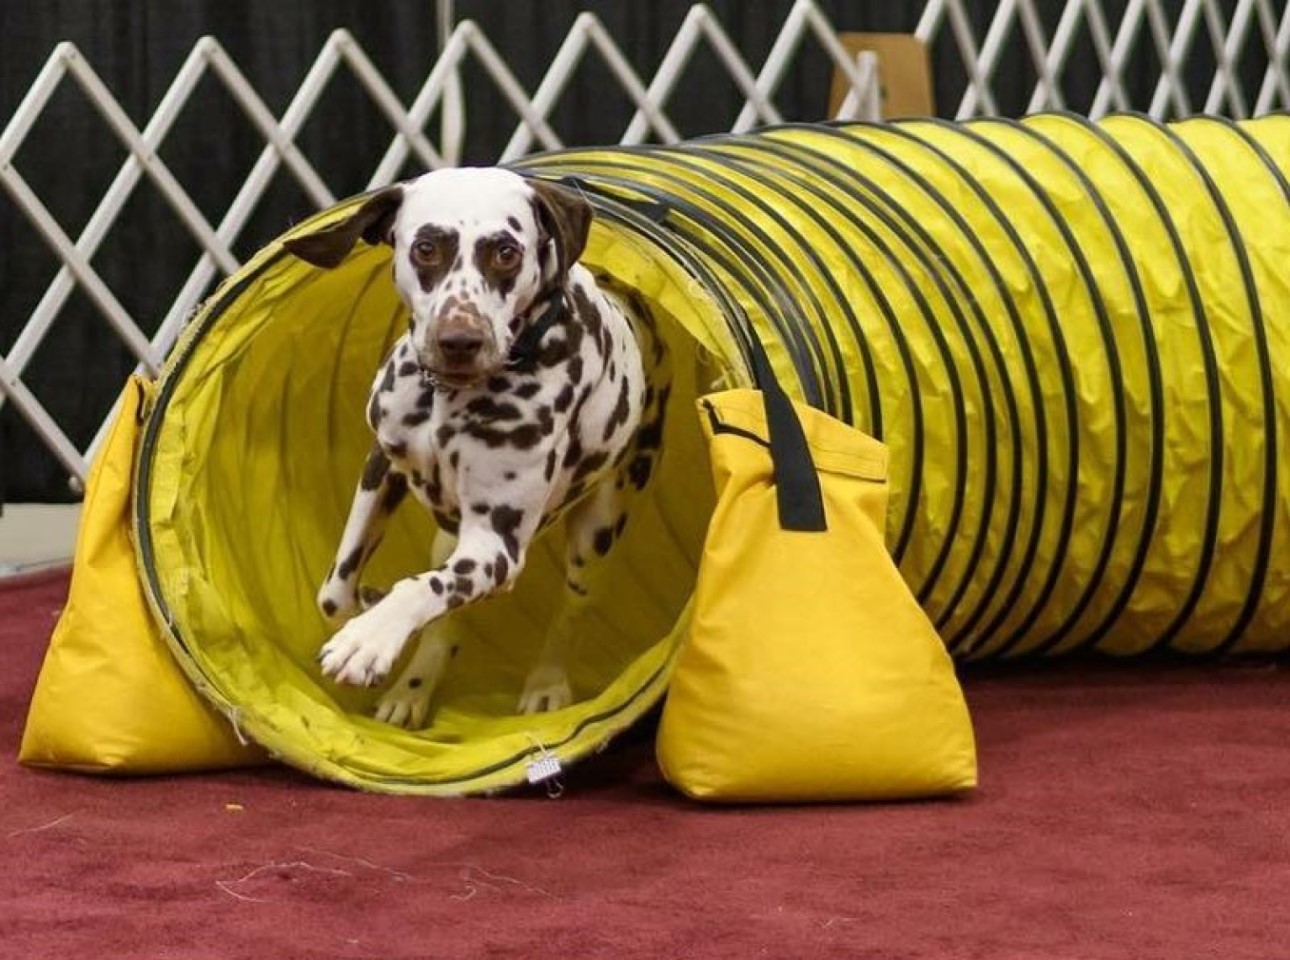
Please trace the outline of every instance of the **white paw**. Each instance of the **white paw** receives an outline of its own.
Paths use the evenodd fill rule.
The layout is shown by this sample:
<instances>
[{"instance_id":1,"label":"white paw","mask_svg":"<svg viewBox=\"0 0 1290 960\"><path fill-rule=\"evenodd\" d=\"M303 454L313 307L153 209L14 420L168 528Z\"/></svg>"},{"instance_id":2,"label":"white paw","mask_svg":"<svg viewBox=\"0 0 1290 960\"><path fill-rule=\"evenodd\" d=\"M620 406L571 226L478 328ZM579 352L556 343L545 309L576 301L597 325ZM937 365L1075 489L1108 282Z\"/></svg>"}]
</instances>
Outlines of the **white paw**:
<instances>
[{"instance_id":1,"label":"white paw","mask_svg":"<svg viewBox=\"0 0 1290 960\"><path fill-rule=\"evenodd\" d=\"M409 620L394 604L383 602L346 623L321 649L319 659L323 674L341 683L365 686L377 685L388 675L409 637L421 625Z\"/></svg>"},{"instance_id":2,"label":"white paw","mask_svg":"<svg viewBox=\"0 0 1290 960\"><path fill-rule=\"evenodd\" d=\"M540 666L532 671L527 679L518 707L520 713L527 714L556 711L568 706L573 700L572 693L567 674L562 667Z\"/></svg>"},{"instance_id":3,"label":"white paw","mask_svg":"<svg viewBox=\"0 0 1290 960\"><path fill-rule=\"evenodd\" d=\"M414 689L402 678L398 683L381 697L374 712L375 719L392 725L409 729L421 729L425 724L434 690L432 685L424 683Z\"/></svg>"},{"instance_id":4,"label":"white paw","mask_svg":"<svg viewBox=\"0 0 1290 960\"><path fill-rule=\"evenodd\" d=\"M378 702L374 715L378 720L409 729L424 727L432 697L447 669L457 646L447 637L432 628L422 636L398 679Z\"/></svg>"}]
</instances>

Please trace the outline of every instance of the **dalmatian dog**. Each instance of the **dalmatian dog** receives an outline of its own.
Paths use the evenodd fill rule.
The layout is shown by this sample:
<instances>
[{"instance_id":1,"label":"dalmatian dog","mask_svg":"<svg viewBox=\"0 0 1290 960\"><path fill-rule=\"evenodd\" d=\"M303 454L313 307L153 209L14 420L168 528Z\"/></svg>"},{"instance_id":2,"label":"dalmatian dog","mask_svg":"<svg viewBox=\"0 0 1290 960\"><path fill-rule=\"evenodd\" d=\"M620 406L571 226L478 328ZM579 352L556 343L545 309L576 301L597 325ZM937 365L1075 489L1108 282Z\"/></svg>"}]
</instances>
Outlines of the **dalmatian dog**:
<instances>
[{"instance_id":1,"label":"dalmatian dog","mask_svg":"<svg viewBox=\"0 0 1290 960\"><path fill-rule=\"evenodd\" d=\"M633 294L618 295L577 261L587 241L593 211L583 198L570 189L496 168L441 169L377 192L344 221L285 242L290 253L322 269L338 266L359 241L393 247L393 282L410 313L409 325L376 375L366 412L376 440L363 469L333 565L318 594L319 608L337 629L320 651L321 672L342 684L375 685L385 681L408 642L418 637L417 647L376 708L376 718L402 727L421 728L428 717L433 693L457 650L442 622L447 614L514 586L536 533L563 517L567 543L565 595L516 706L523 713L557 710L573 702L568 670L572 623L597 586L604 560L623 533L630 498L646 486L658 458L668 391L665 351L643 302ZM387 519L409 491L435 516L437 531L431 550L432 569L397 581L384 595L360 586L361 571L380 541Z\"/></svg>"}]
</instances>

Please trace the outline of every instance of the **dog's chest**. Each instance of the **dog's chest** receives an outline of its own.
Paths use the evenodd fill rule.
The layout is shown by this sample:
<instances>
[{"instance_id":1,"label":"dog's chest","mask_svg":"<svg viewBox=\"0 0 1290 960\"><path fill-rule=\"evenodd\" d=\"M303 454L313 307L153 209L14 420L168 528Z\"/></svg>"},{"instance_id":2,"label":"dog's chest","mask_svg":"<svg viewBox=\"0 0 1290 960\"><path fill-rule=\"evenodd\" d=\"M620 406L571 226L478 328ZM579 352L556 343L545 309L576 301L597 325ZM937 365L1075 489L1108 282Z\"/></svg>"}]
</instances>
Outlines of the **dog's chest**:
<instances>
[{"instance_id":1,"label":"dog's chest","mask_svg":"<svg viewBox=\"0 0 1290 960\"><path fill-rule=\"evenodd\" d=\"M544 513L550 515L601 480L616 464L638 422L644 391L644 376L636 343L623 315L617 314L595 335L569 335L570 343L560 362L523 372L503 371L473 389L436 390L424 377L409 339L400 340L374 382L367 418L395 470L405 476L414 495L451 528L472 507L518 499L545 504Z\"/></svg>"}]
</instances>

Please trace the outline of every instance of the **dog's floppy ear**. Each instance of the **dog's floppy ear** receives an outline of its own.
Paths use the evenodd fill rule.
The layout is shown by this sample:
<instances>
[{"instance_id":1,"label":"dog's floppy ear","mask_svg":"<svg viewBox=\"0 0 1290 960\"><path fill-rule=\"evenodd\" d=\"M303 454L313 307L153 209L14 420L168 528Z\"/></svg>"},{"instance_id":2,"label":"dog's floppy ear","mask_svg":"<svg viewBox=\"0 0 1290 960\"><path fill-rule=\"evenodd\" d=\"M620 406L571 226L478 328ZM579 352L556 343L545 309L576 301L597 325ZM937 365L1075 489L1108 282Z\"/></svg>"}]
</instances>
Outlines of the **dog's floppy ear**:
<instances>
[{"instance_id":1,"label":"dog's floppy ear","mask_svg":"<svg viewBox=\"0 0 1290 960\"><path fill-rule=\"evenodd\" d=\"M591 205L577 193L549 182L531 178L529 184L535 193L535 202L539 223L555 239L560 274L563 275L582 253L586 244L592 218Z\"/></svg>"},{"instance_id":2,"label":"dog's floppy ear","mask_svg":"<svg viewBox=\"0 0 1290 960\"><path fill-rule=\"evenodd\" d=\"M284 245L292 254L313 265L330 269L341 264L360 238L372 245L391 241L390 232L404 196L403 186L395 185L381 190L370 197L348 218L311 233L285 240Z\"/></svg>"}]
</instances>

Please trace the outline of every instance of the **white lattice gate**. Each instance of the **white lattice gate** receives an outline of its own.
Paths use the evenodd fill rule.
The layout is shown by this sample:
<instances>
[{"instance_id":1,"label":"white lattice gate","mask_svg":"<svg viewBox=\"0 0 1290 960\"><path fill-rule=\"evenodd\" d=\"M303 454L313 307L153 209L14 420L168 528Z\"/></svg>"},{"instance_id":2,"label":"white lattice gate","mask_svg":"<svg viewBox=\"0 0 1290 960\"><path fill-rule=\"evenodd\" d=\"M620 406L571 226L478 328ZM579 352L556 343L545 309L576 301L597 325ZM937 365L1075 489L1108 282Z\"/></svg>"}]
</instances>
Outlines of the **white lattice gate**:
<instances>
[{"instance_id":1,"label":"white lattice gate","mask_svg":"<svg viewBox=\"0 0 1290 960\"><path fill-rule=\"evenodd\" d=\"M22 377L37 349L56 324L74 288L80 288L146 371L156 371L209 284L240 266L232 248L275 175L289 175L317 208L331 205L338 198L294 141L334 77L349 70L391 126L391 141L367 182L370 188L393 181L411 157L426 168L450 164L457 156L464 121L459 76L464 61L473 60L498 89L518 119L499 161L565 145L549 120L576 69L587 57L599 57L636 108L620 142L677 141L680 135L667 113L687 63L700 51L715 57L745 100L731 130L789 119L778 111L775 94L796 57L823 53L851 87L837 114L841 117L875 116L878 84L872 59L851 59L815 0L796 0L762 65L754 70L707 5L693 5L648 81L635 70L603 23L591 13L580 14L533 93L526 90L480 28L471 21L452 23L449 3L440 2L443 48L411 103L405 105L351 35L343 29L331 34L282 115L275 115L215 38L198 41L146 125L137 127L77 48L68 42L56 47L0 137L0 183L63 264L7 353L0 356L0 404L11 402L75 479L82 479L103 431L84 449L77 448ZM1069 0L1054 28L1046 30L1035 0L1001 0L983 34L977 35L962 0L929 0L915 30L925 44L949 36L964 67L965 93L951 113L959 118L998 113L994 85L1004 52L1021 43L1035 74L1028 110L1067 108L1063 76L1081 42L1092 49L1102 78L1088 113L1138 109L1160 119L1204 111L1242 117L1290 107L1290 15L1283 0L1182 0L1128 0L1114 24L1104 0ZM70 235L20 173L21 146L55 93L66 81L75 84L128 154L90 219L76 238ZM134 192L146 183L163 197L203 251L151 337L95 269L93 258ZM218 223L206 218L158 153L201 82L209 77L224 87L264 140L263 151ZM1148 102L1130 102L1124 72L1146 56L1157 76ZM1191 96L1183 72L1201 56L1213 65L1203 102ZM1266 65L1256 89L1242 86L1242 66L1252 56ZM437 110L440 121L437 135L426 131Z\"/></svg>"}]
</instances>

